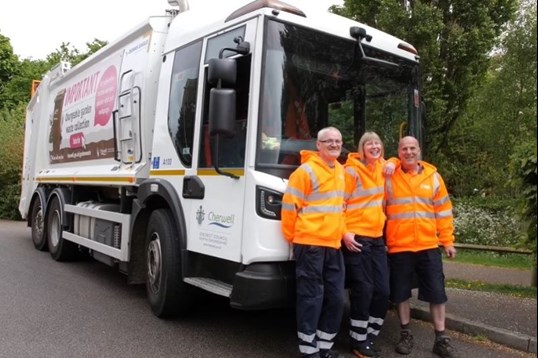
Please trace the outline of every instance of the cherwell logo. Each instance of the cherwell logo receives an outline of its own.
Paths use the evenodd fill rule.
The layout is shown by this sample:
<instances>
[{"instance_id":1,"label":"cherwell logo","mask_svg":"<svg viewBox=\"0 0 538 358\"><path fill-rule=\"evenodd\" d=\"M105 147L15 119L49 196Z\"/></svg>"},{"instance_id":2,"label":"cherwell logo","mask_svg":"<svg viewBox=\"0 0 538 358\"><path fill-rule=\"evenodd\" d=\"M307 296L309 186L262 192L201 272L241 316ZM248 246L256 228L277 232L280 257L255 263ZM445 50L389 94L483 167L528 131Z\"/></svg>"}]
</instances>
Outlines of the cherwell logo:
<instances>
[{"instance_id":1,"label":"cherwell logo","mask_svg":"<svg viewBox=\"0 0 538 358\"><path fill-rule=\"evenodd\" d=\"M196 213L196 219L199 225L201 225L205 218L205 213L202 206L200 206Z\"/></svg>"},{"instance_id":2,"label":"cherwell logo","mask_svg":"<svg viewBox=\"0 0 538 358\"><path fill-rule=\"evenodd\" d=\"M209 221L208 225L217 226L223 228L229 228L234 225L235 215L218 214L211 211L207 214L207 218ZM199 225L203 223L205 219L205 211L201 205L196 212L196 219Z\"/></svg>"}]
</instances>

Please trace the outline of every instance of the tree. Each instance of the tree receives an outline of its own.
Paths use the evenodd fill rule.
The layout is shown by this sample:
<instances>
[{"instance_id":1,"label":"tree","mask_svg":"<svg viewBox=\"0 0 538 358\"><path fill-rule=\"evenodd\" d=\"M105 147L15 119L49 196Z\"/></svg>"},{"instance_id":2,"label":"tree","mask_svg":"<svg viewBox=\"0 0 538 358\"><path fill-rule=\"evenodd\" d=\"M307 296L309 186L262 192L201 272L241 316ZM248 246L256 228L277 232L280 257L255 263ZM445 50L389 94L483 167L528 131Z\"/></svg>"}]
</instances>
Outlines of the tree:
<instances>
[{"instance_id":1,"label":"tree","mask_svg":"<svg viewBox=\"0 0 538 358\"><path fill-rule=\"evenodd\" d=\"M0 167L0 217L8 219L16 219L20 217L17 210L19 198L20 187L21 167L23 151L23 131L24 105L20 104L17 108L11 110L5 109L0 109L0 163L3 163Z\"/></svg>"},{"instance_id":2,"label":"tree","mask_svg":"<svg viewBox=\"0 0 538 358\"><path fill-rule=\"evenodd\" d=\"M0 102L4 108L13 109L22 103L26 104L30 100L32 80L39 80L49 70L51 66L48 62L41 60L30 60L26 59L18 63L17 70L5 84L2 91L0 93Z\"/></svg>"},{"instance_id":3,"label":"tree","mask_svg":"<svg viewBox=\"0 0 538 358\"><path fill-rule=\"evenodd\" d=\"M25 108L30 98L30 92L32 80L41 79L43 75L61 60L68 61L75 65L104 46L106 42L95 39L92 43L87 43L88 51L83 53L64 43L59 49L47 56L47 60L33 60L27 59L20 61L13 51L8 38L0 35L0 164L0 214L1 218L15 219L20 217L17 209L18 205L21 173L23 160Z\"/></svg>"},{"instance_id":4,"label":"tree","mask_svg":"<svg viewBox=\"0 0 538 358\"><path fill-rule=\"evenodd\" d=\"M0 103L2 103L2 96L4 89L7 84L18 72L18 57L13 53L13 49L8 38L0 34Z\"/></svg>"},{"instance_id":5,"label":"tree","mask_svg":"<svg viewBox=\"0 0 538 358\"><path fill-rule=\"evenodd\" d=\"M451 162L446 166L452 171L451 178L460 182L454 183L460 194L468 194L475 188L490 195L503 196L521 196L521 191L515 187L505 185L510 163L509 158L519 151L519 146L536 147L536 114L537 52L536 2L521 7L519 16L509 24L508 29L502 39L500 48L492 59L492 64L482 85L469 103L465 114L450 135L450 141L456 144L452 150ZM521 160L520 155L511 160Z\"/></svg>"},{"instance_id":6,"label":"tree","mask_svg":"<svg viewBox=\"0 0 538 358\"><path fill-rule=\"evenodd\" d=\"M68 62L73 66L81 62L85 59L91 55L96 52L107 44L107 42L95 38L92 42L86 43L87 48L87 52L81 52L77 49L68 43L62 42L59 49L57 49L53 52L47 56L47 61L51 64L56 64L62 61Z\"/></svg>"},{"instance_id":7,"label":"tree","mask_svg":"<svg viewBox=\"0 0 538 358\"><path fill-rule=\"evenodd\" d=\"M404 1L382 0L345 0L343 7L331 7L332 11L380 29L399 37L414 45L420 53L422 66L423 92L427 110L426 155L432 157L435 163L451 156L450 133L465 111L468 102L480 82L484 78L490 59L489 55L495 46L497 39L502 32L506 23L512 19L518 5L517 0L408 0Z\"/></svg>"}]
</instances>

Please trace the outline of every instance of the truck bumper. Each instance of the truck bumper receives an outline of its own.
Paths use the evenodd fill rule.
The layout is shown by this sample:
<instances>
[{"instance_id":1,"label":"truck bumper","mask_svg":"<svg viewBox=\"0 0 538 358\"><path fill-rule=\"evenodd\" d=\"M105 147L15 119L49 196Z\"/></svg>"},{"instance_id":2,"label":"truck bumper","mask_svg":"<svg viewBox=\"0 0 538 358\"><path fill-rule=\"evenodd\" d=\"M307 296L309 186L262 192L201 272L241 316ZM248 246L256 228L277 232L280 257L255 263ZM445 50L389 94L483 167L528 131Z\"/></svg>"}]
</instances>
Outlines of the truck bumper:
<instances>
[{"instance_id":1,"label":"truck bumper","mask_svg":"<svg viewBox=\"0 0 538 358\"><path fill-rule=\"evenodd\" d=\"M233 289L230 298L230 305L234 308L244 310L255 310L286 307L292 307L295 303L295 263L291 261L287 262L258 263L247 266L235 275Z\"/></svg>"}]
</instances>

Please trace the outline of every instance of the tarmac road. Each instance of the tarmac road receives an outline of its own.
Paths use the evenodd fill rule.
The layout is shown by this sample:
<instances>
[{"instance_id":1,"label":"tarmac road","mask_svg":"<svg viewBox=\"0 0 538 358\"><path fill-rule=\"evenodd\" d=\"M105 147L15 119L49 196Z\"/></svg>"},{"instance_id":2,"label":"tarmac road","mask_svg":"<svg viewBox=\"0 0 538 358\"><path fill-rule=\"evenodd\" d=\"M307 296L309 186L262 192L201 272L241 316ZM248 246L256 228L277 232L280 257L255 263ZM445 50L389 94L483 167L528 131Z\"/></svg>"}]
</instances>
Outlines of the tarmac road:
<instances>
[{"instance_id":1,"label":"tarmac road","mask_svg":"<svg viewBox=\"0 0 538 358\"><path fill-rule=\"evenodd\" d=\"M225 299L204 294L188 319L162 320L153 316L146 301L144 287L127 285L124 276L115 270L100 263L88 260L71 263L59 263L52 260L47 252L39 252L33 248L29 231L24 222L0 221L0 357L12 358L25 357L206 357L297 357L294 314L292 310L277 310L258 312L244 312L231 309ZM536 357L524 353L454 332L449 332L462 357ZM409 357L435 357L431 352L433 333L430 324L415 319L412 323L417 347ZM392 351L398 336L398 323L394 313L390 311L378 343L385 357L402 357ZM347 351L347 325L344 319L341 333L338 337L336 349Z\"/></svg>"}]
</instances>

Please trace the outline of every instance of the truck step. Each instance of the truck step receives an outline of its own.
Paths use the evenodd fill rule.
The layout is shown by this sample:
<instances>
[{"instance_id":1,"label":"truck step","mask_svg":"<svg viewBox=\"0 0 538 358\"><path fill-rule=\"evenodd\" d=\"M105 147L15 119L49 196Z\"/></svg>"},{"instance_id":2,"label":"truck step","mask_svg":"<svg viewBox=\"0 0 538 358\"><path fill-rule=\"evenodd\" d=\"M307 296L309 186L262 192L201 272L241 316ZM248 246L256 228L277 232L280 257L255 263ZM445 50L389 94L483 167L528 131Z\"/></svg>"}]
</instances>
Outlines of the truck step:
<instances>
[{"instance_id":1,"label":"truck step","mask_svg":"<svg viewBox=\"0 0 538 358\"><path fill-rule=\"evenodd\" d=\"M233 286L224 282L209 278L199 277L188 277L184 278L184 282L188 283L192 285L221 296L230 297L232 290Z\"/></svg>"}]
</instances>

